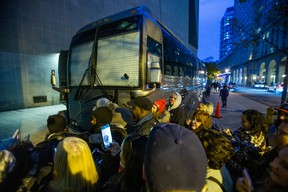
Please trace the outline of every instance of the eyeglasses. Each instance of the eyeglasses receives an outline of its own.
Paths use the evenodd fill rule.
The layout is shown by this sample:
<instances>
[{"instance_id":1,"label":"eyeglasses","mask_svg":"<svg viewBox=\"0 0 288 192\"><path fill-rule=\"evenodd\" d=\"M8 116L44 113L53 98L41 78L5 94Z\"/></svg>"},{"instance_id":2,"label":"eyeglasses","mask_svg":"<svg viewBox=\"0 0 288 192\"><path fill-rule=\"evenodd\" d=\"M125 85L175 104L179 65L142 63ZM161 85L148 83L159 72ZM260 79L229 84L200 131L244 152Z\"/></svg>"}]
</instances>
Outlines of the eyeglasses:
<instances>
[{"instance_id":1,"label":"eyeglasses","mask_svg":"<svg viewBox=\"0 0 288 192\"><path fill-rule=\"evenodd\" d=\"M199 122L197 123L201 122L201 120L195 118L193 119L192 120L192 121L197 122Z\"/></svg>"}]
</instances>

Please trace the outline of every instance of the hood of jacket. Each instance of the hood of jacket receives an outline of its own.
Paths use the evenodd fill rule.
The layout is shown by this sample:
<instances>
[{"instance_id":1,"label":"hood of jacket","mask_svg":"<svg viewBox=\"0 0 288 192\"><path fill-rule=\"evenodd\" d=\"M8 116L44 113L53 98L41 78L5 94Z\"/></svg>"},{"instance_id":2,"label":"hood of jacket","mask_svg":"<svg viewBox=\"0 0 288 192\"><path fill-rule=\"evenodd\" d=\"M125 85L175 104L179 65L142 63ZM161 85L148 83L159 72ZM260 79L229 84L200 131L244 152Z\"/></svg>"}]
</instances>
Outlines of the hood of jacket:
<instances>
[{"instance_id":1,"label":"hood of jacket","mask_svg":"<svg viewBox=\"0 0 288 192\"><path fill-rule=\"evenodd\" d=\"M177 96L177 98L174 104L172 105L171 106L169 101L169 104L168 109L166 110L171 111L173 109L177 108L181 105L182 99L181 95L179 94L181 93L175 92L170 95L171 98L171 95L176 94ZM169 99L170 101L170 98Z\"/></svg>"}]
</instances>

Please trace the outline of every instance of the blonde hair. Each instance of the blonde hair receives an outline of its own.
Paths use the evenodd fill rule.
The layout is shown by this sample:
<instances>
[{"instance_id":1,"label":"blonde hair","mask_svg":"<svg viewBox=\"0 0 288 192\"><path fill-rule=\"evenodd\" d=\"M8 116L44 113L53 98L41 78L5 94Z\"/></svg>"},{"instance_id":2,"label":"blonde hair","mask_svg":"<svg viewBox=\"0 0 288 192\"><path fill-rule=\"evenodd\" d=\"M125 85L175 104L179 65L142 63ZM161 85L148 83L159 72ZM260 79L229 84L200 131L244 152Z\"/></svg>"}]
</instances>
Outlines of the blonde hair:
<instances>
[{"instance_id":1,"label":"blonde hair","mask_svg":"<svg viewBox=\"0 0 288 192\"><path fill-rule=\"evenodd\" d=\"M79 138L75 137L67 137L62 141L58 144L56 153L54 159L54 177L49 186L49 191L62 191L66 190L71 191L86 191L84 192L94 191L97 184L99 178L98 174L90 149L85 141Z\"/></svg>"},{"instance_id":2,"label":"blonde hair","mask_svg":"<svg viewBox=\"0 0 288 192\"><path fill-rule=\"evenodd\" d=\"M209 102L205 102L204 104L204 102L200 102L199 105L199 110L203 111L209 114L209 115L213 115L214 109L213 103Z\"/></svg>"},{"instance_id":3,"label":"blonde hair","mask_svg":"<svg viewBox=\"0 0 288 192\"><path fill-rule=\"evenodd\" d=\"M196 119L201 122L204 127L207 128L211 128L213 123L212 120L211 114L210 116L207 112L201 111L196 111L193 115L192 119Z\"/></svg>"}]
</instances>

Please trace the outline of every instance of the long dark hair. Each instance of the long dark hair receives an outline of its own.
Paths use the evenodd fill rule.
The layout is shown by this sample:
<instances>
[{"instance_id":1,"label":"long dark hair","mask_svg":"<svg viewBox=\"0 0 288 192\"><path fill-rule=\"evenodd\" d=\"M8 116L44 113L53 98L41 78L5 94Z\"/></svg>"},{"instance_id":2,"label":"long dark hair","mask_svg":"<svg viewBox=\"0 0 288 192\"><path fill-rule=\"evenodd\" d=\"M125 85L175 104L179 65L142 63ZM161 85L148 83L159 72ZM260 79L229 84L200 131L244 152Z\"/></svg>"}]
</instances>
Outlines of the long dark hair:
<instances>
[{"instance_id":1,"label":"long dark hair","mask_svg":"<svg viewBox=\"0 0 288 192\"><path fill-rule=\"evenodd\" d=\"M242 114L246 116L247 119L251 125L252 130L256 132L262 131L264 135L266 135L267 137L268 131L268 126L266 120L263 115L263 114L256 110L252 109L244 110Z\"/></svg>"},{"instance_id":2,"label":"long dark hair","mask_svg":"<svg viewBox=\"0 0 288 192\"><path fill-rule=\"evenodd\" d=\"M128 158L129 159L125 159L125 168L123 172L123 175L121 183L121 191L141 191L142 186L145 186L145 182L142 176L142 168L145 151L145 147L148 139L146 136L132 137L128 136L125 140L125 141L127 145L125 146L130 146L131 148L130 147L131 152Z\"/></svg>"}]
</instances>

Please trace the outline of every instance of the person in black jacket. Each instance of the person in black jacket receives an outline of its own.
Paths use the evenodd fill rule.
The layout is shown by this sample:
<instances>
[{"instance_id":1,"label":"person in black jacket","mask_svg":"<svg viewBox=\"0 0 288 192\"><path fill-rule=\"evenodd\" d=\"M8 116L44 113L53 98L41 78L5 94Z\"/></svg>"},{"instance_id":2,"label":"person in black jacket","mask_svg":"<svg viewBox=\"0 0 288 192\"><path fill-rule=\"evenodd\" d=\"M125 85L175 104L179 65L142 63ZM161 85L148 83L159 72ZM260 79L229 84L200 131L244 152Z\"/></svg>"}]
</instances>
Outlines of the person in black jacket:
<instances>
[{"instance_id":1,"label":"person in black jacket","mask_svg":"<svg viewBox=\"0 0 288 192\"><path fill-rule=\"evenodd\" d=\"M131 134L139 136L148 136L152 127L153 127L156 122L156 119L153 117L152 112L152 102L148 99L144 97L139 97L135 99L129 102L128 101L128 105L132 107L132 113L136 124L131 126L131 125L126 124L127 129L126 130L129 136Z\"/></svg>"},{"instance_id":2,"label":"person in black jacket","mask_svg":"<svg viewBox=\"0 0 288 192\"><path fill-rule=\"evenodd\" d=\"M220 90L219 96L221 97L222 103L222 107L226 107L227 103L227 99L229 95L229 91L226 85Z\"/></svg>"}]
</instances>

